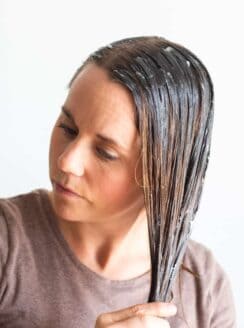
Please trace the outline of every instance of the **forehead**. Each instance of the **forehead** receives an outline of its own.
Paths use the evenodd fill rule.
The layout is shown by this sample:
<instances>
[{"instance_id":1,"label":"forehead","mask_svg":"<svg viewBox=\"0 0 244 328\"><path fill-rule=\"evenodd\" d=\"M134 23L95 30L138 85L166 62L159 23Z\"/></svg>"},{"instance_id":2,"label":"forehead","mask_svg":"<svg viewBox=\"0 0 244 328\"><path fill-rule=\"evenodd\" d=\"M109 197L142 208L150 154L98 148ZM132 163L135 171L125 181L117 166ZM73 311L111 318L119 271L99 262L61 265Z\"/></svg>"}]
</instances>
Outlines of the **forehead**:
<instances>
[{"instance_id":1,"label":"forehead","mask_svg":"<svg viewBox=\"0 0 244 328\"><path fill-rule=\"evenodd\" d=\"M72 114L75 120L77 127L88 133L96 133L103 134L111 138L116 139L123 143L126 148L129 148L138 143L140 138L135 126L135 105L130 91L117 82L111 80L105 70L93 64L89 64L77 77L71 86L70 91L64 105Z\"/></svg>"}]
</instances>

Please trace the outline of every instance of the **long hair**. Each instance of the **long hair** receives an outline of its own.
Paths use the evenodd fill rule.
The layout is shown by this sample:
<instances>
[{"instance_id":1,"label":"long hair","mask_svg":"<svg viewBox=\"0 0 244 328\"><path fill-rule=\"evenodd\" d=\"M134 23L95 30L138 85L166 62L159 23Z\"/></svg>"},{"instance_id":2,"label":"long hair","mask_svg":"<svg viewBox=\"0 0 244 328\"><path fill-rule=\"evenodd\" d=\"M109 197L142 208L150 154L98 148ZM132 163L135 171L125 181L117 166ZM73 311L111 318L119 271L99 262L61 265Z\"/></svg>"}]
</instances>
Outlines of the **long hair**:
<instances>
[{"instance_id":1,"label":"long hair","mask_svg":"<svg viewBox=\"0 0 244 328\"><path fill-rule=\"evenodd\" d=\"M107 71L111 79L120 83L131 91L136 107L135 120L137 129L142 141L141 157L142 163L142 185L148 222L151 262L151 287L148 302L157 301L168 301L174 279L177 273L192 230L192 224L198 209L207 166L209 158L213 116L213 86L209 73L203 64L191 51L180 45L157 36L142 36L119 40L101 48L91 54L76 72L69 83L69 88L81 70L89 63L95 63Z\"/></svg>"}]
</instances>

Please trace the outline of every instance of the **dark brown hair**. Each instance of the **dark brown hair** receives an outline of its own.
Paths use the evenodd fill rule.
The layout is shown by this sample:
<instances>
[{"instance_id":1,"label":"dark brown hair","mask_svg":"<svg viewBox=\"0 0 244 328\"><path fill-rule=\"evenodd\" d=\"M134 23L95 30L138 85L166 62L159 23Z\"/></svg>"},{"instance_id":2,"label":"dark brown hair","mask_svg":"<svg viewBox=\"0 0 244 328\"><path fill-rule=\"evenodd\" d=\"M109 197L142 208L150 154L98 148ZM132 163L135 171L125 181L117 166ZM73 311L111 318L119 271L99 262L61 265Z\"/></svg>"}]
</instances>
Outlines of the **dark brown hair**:
<instances>
[{"instance_id":1,"label":"dark brown hair","mask_svg":"<svg viewBox=\"0 0 244 328\"><path fill-rule=\"evenodd\" d=\"M107 70L112 80L117 81L130 90L136 105L135 122L142 141L141 155L143 172L142 176L145 205L147 213L152 267L151 289L148 301L168 301L175 276L179 269L191 231L192 223L198 208L209 156L213 116L213 86L208 72L204 65L191 51L180 45L157 36L142 36L120 40L103 47L92 53L75 73L69 84L69 88L81 70L89 63L94 63Z\"/></svg>"}]
</instances>

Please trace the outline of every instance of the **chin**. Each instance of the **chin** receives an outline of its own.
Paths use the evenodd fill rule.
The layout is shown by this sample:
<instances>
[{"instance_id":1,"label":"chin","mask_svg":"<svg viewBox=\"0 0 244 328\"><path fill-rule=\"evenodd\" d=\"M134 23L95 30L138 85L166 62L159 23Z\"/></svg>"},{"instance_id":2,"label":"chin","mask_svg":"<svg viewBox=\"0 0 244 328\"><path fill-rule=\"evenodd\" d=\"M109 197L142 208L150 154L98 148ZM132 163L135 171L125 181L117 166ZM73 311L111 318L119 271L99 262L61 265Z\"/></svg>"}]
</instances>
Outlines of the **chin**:
<instances>
[{"instance_id":1,"label":"chin","mask_svg":"<svg viewBox=\"0 0 244 328\"><path fill-rule=\"evenodd\" d=\"M58 218L65 221L85 223L94 222L96 221L91 219L91 213L84 208L82 210L82 206L78 207L72 206L72 204L64 202L65 201L60 201L60 199L56 199L56 197L53 197L53 208Z\"/></svg>"}]
</instances>

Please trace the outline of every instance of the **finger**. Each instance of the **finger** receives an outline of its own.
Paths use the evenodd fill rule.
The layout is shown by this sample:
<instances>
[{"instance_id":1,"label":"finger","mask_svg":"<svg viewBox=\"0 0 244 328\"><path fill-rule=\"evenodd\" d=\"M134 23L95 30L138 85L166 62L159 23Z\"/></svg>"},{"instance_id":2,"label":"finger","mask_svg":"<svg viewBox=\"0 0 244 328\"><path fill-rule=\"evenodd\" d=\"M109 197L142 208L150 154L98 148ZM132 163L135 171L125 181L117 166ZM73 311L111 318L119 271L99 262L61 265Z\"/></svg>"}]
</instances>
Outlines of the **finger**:
<instances>
[{"instance_id":1,"label":"finger","mask_svg":"<svg viewBox=\"0 0 244 328\"><path fill-rule=\"evenodd\" d=\"M168 321L164 319L158 317L143 315L141 316L135 316L125 320L106 326L108 328L122 328L126 327L127 328L144 327L163 328L170 328L170 325Z\"/></svg>"},{"instance_id":2,"label":"finger","mask_svg":"<svg viewBox=\"0 0 244 328\"><path fill-rule=\"evenodd\" d=\"M138 304L121 310L107 313L100 315L97 320L98 328L100 324L100 326L112 324L117 322L122 321L135 316L138 315L148 315L162 317L168 317L173 315L177 312L177 308L176 307L173 303L151 302L151 303L142 304Z\"/></svg>"},{"instance_id":3,"label":"finger","mask_svg":"<svg viewBox=\"0 0 244 328\"><path fill-rule=\"evenodd\" d=\"M175 315L177 312L177 307L172 303L154 302L149 303L140 305L138 310L137 313L138 314L143 315L147 315L156 316L164 318L165 317L169 317Z\"/></svg>"}]
</instances>

